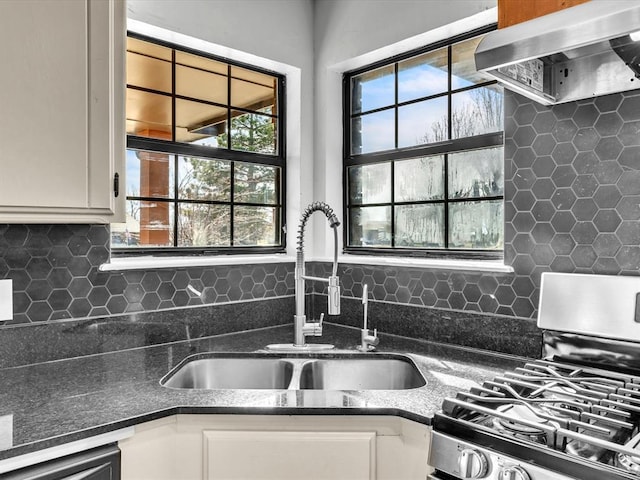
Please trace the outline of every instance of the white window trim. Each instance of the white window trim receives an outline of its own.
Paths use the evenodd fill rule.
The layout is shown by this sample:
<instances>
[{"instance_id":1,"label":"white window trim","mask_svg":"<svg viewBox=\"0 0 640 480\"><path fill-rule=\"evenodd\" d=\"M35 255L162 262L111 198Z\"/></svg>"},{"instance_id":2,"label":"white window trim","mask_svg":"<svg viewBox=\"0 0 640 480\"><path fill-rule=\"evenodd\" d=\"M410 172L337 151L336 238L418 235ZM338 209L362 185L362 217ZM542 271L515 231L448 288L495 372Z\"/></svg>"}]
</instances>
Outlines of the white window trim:
<instances>
[{"instance_id":1,"label":"white window trim","mask_svg":"<svg viewBox=\"0 0 640 480\"><path fill-rule=\"evenodd\" d=\"M113 258L110 262L101 265L98 270L107 272L154 269L201 267L225 265L251 265L295 262L295 256L283 254L270 254L268 255L228 255L185 257L156 257L150 256ZM411 267L429 269L503 273L510 273L514 271L512 267L504 264L499 260L439 259L396 257L360 256L359 255L343 254L338 257L338 264L355 264L375 266L388 266ZM308 257L306 262L332 262L334 258Z\"/></svg>"}]
</instances>

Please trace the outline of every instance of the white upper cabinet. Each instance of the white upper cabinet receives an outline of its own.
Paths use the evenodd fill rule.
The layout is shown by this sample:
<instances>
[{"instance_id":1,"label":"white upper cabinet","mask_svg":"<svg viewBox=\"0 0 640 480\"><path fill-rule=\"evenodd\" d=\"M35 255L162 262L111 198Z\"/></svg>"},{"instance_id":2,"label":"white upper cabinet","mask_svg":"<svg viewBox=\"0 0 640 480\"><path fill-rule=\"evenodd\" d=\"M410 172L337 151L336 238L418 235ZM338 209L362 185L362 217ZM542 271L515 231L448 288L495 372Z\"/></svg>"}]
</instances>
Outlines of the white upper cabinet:
<instances>
[{"instance_id":1,"label":"white upper cabinet","mask_svg":"<svg viewBox=\"0 0 640 480\"><path fill-rule=\"evenodd\" d=\"M124 219L124 158L125 154L124 91L125 87L124 60L126 31L125 0L1 0L0 5L0 123L0 223L108 223ZM114 178L117 173L120 179L120 194L116 197L114 190Z\"/></svg>"}]
</instances>

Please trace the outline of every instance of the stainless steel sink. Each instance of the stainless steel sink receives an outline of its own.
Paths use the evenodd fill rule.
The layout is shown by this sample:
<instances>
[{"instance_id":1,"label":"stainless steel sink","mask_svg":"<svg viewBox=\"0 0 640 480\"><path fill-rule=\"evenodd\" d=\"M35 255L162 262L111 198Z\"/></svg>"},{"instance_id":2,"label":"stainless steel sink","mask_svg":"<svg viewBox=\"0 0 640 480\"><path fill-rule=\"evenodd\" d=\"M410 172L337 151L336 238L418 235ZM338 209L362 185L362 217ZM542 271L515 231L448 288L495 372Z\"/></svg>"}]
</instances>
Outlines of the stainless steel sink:
<instances>
[{"instance_id":1,"label":"stainless steel sink","mask_svg":"<svg viewBox=\"0 0 640 480\"><path fill-rule=\"evenodd\" d=\"M170 388L193 389L287 389L291 381L294 368L293 364L282 359L222 357L198 358L189 357L163 378L160 384Z\"/></svg>"},{"instance_id":2,"label":"stainless steel sink","mask_svg":"<svg viewBox=\"0 0 640 480\"><path fill-rule=\"evenodd\" d=\"M161 385L169 388L186 389L257 389L320 390L400 390L418 388L426 385L426 381L413 361L407 356L396 354L315 354L311 355L295 354L288 355L260 354L225 354L211 353L194 355L185 359L160 380Z\"/></svg>"},{"instance_id":3,"label":"stainless steel sink","mask_svg":"<svg viewBox=\"0 0 640 480\"><path fill-rule=\"evenodd\" d=\"M374 356L366 359L350 358L346 359L324 359L306 363L302 368L300 376L300 389L329 390L397 390L417 388L426 385L426 381L413 363L403 358L378 358Z\"/></svg>"}]
</instances>

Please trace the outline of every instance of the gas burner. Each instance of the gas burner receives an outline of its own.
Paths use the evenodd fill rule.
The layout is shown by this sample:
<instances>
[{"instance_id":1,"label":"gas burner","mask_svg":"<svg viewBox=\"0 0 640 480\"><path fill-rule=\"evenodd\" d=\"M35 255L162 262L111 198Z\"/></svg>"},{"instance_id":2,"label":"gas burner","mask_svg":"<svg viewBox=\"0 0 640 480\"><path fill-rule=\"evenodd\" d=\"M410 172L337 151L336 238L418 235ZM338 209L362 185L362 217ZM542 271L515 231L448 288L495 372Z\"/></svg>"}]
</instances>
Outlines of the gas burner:
<instances>
[{"instance_id":1,"label":"gas burner","mask_svg":"<svg viewBox=\"0 0 640 480\"><path fill-rule=\"evenodd\" d=\"M640 457L637 457L621 453L616 454L616 464L620 467L627 471L632 472L636 474L640 474Z\"/></svg>"},{"instance_id":2,"label":"gas burner","mask_svg":"<svg viewBox=\"0 0 640 480\"><path fill-rule=\"evenodd\" d=\"M497 407L496 411L507 417L494 417L492 420L492 426L499 431L514 437L542 444L546 443L546 436L542 425L547 425L549 421L536 414L531 406L510 403ZM532 423L541 425L541 427L530 425Z\"/></svg>"},{"instance_id":3,"label":"gas burner","mask_svg":"<svg viewBox=\"0 0 640 480\"><path fill-rule=\"evenodd\" d=\"M597 446L591 443L578 441L571 441L566 446L565 450L568 454L598 462L606 462L606 459L611 457L610 452L603 448Z\"/></svg>"},{"instance_id":4,"label":"gas burner","mask_svg":"<svg viewBox=\"0 0 640 480\"><path fill-rule=\"evenodd\" d=\"M636 474L640 474L640 433L638 433L624 445L638 451L639 456L634 456L629 454L623 453L616 453L616 465L628 471L632 472Z\"/></svg>"}]
</instances>

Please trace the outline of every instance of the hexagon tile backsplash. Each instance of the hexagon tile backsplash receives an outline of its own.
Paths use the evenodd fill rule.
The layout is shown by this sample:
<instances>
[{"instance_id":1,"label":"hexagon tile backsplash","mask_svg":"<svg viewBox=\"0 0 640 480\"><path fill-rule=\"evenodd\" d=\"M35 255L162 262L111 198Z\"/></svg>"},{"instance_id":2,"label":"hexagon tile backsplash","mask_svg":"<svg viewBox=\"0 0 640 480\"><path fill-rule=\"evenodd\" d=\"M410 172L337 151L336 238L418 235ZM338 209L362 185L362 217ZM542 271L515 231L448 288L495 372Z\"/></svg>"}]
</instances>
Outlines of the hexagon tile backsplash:
<instances>
[{"instance_id":1,"label":"hexagon tile backsplash","mask_svg":"<svg viewBox=\"0 0 640 480\"><path fill-rule=\"evenodd\" d=\"M517 94L505 90L505 263L514 267L514 274L466 272L399 267L340 264L343 296L360 298L364 282L369 285L371 299L403 305L531 319L535 317L542 271L638 275L640 266L640 90L550 107L542 106ZM14 279L14 324L168 309L185 306L223 303L293 295L293 263L100 273L98 266L109 258L109 228L101 225L0 225L0 278ZM312 263L309 267L317 276L328 274L330 264ZM194 294L189 285L202 292L202 297ZM312 287L322 294L323 284Z\"/></svg>"},{"instance_id":2,"label":"hexagon tile backsplash","mask_svg":"<svg viewBox=\"0 0 640 480\"><path fill-rule=\"evenodd\" d=\"M0 277L13 279L14 319L11 323L39 322L58 319L92 317L137 312L163 310L180 307L223 303L293 295L293 264L272 264L202 267L183 269L161 269L144 271L100 272L98 267L109 260L109 227L101 225L0 225Z\"/></svg>"}]
</instances>

